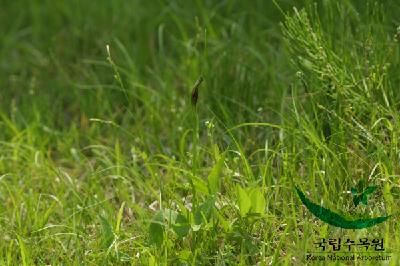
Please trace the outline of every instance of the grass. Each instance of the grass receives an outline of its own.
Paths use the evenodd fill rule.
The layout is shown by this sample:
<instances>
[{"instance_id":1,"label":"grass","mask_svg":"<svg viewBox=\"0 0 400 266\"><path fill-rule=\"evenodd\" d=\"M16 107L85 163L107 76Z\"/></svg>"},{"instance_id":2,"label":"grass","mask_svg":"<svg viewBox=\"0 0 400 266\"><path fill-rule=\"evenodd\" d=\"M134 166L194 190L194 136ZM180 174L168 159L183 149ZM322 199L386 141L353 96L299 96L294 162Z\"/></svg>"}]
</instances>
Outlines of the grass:
<instances>
[{"instance_id":1,"label":"grass","mask_svg":"<svg viewBox=\"0 0 400 266\"><path fill-rule=\"evenodd\" d=\"M0 218L0 264L6 265L306 265L306 251L318 251L314 243L321 238L384 239L385 249L392 252L391 265L398 265L400 244L398 218L400 157L399 76L399 5L393 1L261 1L174 1L21 1L3 1L0 11ZM296 184L311 200L349 219L393 215L388 221L368 229L348 230L329 225L315 218L302 204L294 188ZM376 192L368 196L368 202L355 205L350 191L355 187L360 191L377 186ZM191 90L200 77L204 77L196 107L191 104ZM377 265L372 261L357 261L357 265Z\"/></svg>"}]
</instances>

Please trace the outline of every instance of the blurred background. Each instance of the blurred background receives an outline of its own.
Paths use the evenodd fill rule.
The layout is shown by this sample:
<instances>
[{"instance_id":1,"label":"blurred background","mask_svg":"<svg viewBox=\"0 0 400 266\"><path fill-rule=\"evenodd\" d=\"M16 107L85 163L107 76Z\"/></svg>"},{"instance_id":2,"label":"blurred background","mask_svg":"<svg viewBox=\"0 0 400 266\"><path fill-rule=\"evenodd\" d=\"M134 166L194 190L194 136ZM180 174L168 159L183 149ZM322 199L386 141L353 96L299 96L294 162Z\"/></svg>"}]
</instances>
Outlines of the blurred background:
<instances>
[{"instance_id":1,"label":"blurred background","mask_svg":"<svg viewBox=\"0 0 400 266\"><path fill-rule=\"evenodd\" d=\"M230 226L221 227L216 223L203 232L165 244L165 250L184 256L191 252L207 253L208 263L214 263L216 248L229 255L233 266L239 263L238 254L245 254L243 261L255 264L268 256L276 261L288 254L295 256L307 246L298 235L286 237L289 232L313 232L320 228L302 224L303 214L294 212L298 207L292 188L293 180L310 188L312 195L341 195L331 200L334 209L351 208L351 202L344 193L361 178L368 179L376 169L380 184L396 199L400 197L396 176L398 172L400 121L398 117L400 76L399 72L400 6L397 1L355 1L221 0L166 1L162 0L67 0L0 0L0 178L6 185L0 187L1 213L0 224L6 239L0 246L0 258L19 253L12 241L24 236L33 256L47 258L37 264L52 263L68 254L68 244L76 247L70 258L78 262L88 253L93 262L99 262L111 245L123 239L122 250L132 258L140 251L154 259L166 254L148 244L148 223L161 203L174 210L192 200L193 206L205 202L210 190L204 180L225 150L219 204L228 206L220 214ZM237 214L235 187L239 185L260 188L259 199L266 197L268 204L261 208L269 217L256 225ZM204 77L196 107L191 105L191 89L200 77ZM397 205L392 198L386 198L385 204L372 204L379 214ZM67 239L52 235L47 229L48 223L64 225L54 231L74 235ZM119 207L125 230L114 230ZM396 232L391 224L385 235ZM229 244L220 246L221 238ZM265 123L249 126L244 123ZM133 236L137 242L126 240Z\"/></svg>"}]
</instances>

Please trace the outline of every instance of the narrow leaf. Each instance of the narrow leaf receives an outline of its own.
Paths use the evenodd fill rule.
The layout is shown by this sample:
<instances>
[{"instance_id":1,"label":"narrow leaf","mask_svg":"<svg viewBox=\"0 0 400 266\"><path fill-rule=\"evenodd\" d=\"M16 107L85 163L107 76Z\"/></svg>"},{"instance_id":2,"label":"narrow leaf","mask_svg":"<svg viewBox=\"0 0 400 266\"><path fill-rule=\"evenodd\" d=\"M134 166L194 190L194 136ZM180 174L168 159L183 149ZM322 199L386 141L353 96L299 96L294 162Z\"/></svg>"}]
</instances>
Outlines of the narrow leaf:
<instances>
[{"instance_id":1,"label":"narrow leaf","mask_svg":"<svg viewBox=\"0 0 400 266\"><path fill-rule=\"evenodd\" d=\"M23 240L22 237L20 237L17 233L17 237L20 250L20 254L22 259L22 265L24 266L28 265L27 260L27 254L25 245Z\"/></svg>"},{"instance_id":2,"label":"narrow leaf","mask_svg":"<svg viewBox=\"0 0 400 266\"><path fill-rule=\"evenodd\" d=\"M117 217L117 219L115 229L116 234L119 234L121 224L123 213L124 208L125 204L125 202L122 202L122 203L119 210Z\"/></svg>"},{"instance_id":3,"label":"narrow leaf","mask_svg":"<svg viewBox=\"0 0 400 266\"><path fill-rule=\"evenodd\" d=\"M220 156L220 157L212 169L209 175L208 176L208 183L209 191L211 194L215 194L220 190L221 178L221 173L223 168L224 162L224 156Z\"/></svg>"},{"instance_id":4,"label":"narrow leaf","mask_svg":"<svg viewBox=\"0 0 400 266\"><path fill-rule=\"evenodd\" d=\"M191 180L196 191L206 194L206 195L210 193L209 192L207 184L204 180L196 176L193 176Z\"/></svg>"},{"instance_id":5,"label":"narrow leaf","mask_svg":"<svg viewBox=\"0 0 400 266\"><path fill-rule=\"evenodd\" d=\"M110 224L106 218L102 216L99 216L100 220L101 228L101 233L102 239L101 244L103 248L108 249L112 244L114 240L114 235L112 226Z\"/></svg>"}]
</instances>

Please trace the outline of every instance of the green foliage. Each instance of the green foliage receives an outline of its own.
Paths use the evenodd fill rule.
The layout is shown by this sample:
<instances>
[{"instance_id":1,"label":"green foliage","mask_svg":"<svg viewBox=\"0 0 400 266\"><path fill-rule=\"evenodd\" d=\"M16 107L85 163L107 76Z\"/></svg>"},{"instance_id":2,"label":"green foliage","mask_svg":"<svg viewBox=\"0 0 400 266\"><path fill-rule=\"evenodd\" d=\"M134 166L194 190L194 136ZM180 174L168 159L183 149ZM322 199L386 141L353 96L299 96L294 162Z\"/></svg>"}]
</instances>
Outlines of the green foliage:
<instances>
[{"instance_id":1,"label":"green foliage","mask_svg":"<svg viewBox=\"0 0 400 266\"><path fill-rule=\"evenodd\" d=\"M368 201L368 195L369 195L375 192L378 187L376 186L369 186L365 188L364 187L364 181L362 180L360 180L357 185L356 187L352 187L351 190L351 192L353 196L353 202L356 208L361 201L364 205L367 205Z\"/></svg>"},{"instance_id":2,"label":"green foliage","mask_svg":"<svg viewBox=\"0 0 400 266\"><path fill-rule=\"evenodd\" d=\"M236 186L237 192L237 196L240 216L243 217L250 213L262 215L265 211L266 203L266 201L264 197L262 189L257 187L253 188L248 188L244 189L240 186L238 185Z\"/></svg>"},{"instance_id":3,"label":"green foliage","mask_svg":"<svg viewBox=\"0 0 400 266\"><path fill-rule=\"evenodd\" d=\"M190 225L186 217L181 214L178 214L176 219L173 225L172 226L176 234L181 238L186 237L188 234L190 229Z\"/></svg>"},{"instance_id":4,"label":"green foliage","mask_svg":"<svg viewBox=\"0 0 400 266\"><path fill-rule=\"evenodd\" d=\"M162 211L158 211L153 217L150 223L149 230L149 238L150 244L153 244L159 247L162 245L164 237L164 215Z\"/></svg>"},{"instance_id":5,"label":"green foliage","mask_svg":"<svg viewBox=\"0 0 400 266\"><path fill-rule=\"evenodd\" d=\"M216 194L220 189L222 176L221 175L223 169L224 163L224 155L221 155L220 157L212 169L208 176L208 184L209 192L212 194Z\"/></svg>"},{"instance_id":6,"label":"green foliage","mask_svg":"<svg viewBox=\"0 0 400 266\"><path fill-rule=\"evenodd\" d=\"M0 219L0 265L281 265L304 264L304 250L314 250L313 240L321 235L331 238L383 238L393 256L393 263L400 260L395 252L400 248L399 232L396 222L400 196L398 187L400 119L398 114L400 77L398 73L400 59L398 17L400 7L396 1L264 1L170 1L114 0L24 1L1 1L0 16ZM337 215L354 226L359 217L393 217L383 223L365 230L344 230L313 218L298 199L293 183L305 189L300 198L317 211L336 210L329 217ZM304 199L307 192L319 204ZM196 93L196 106L192 105L192 93Z\"/></svg>"},{"instance_id":7,"label":"green foliage","mask_svg":"<svg viewBox=\"0 0 400 266\"><path fill-rule=\"evenodd\" d=\"M245 217L250 210L251 206L251 201L249 196L245 190L241 187L238 185L236 186L237 190L237 196L240 214L241 217Z\"/></svg>"},{"instance_id":8,"label":"green foliage","mask_svg":"<svg viewBox=\"0 0 400 266\"><path fill-rule=\"evenodd\" d=\"M101 234L102 238L101 245L104 249L106 249L110 248L113 243L114 239L114 235L112 227L105 217L101 216L99 216L101 227Z\"/></svg>"},{"instance_id":9,"label":"green foliage","mask_svg":"<svg viewBox=\"0 0 400 266\"><path fill-rule=\"evenodd\" d=\"M198 226L204 223L207 223L211 217L213 209L214 209L215 202L215 198L214 197L210 197L206 199L204 203L197 207L194 213L194 225L196 225Z\"/></svg>"}]
</instances>

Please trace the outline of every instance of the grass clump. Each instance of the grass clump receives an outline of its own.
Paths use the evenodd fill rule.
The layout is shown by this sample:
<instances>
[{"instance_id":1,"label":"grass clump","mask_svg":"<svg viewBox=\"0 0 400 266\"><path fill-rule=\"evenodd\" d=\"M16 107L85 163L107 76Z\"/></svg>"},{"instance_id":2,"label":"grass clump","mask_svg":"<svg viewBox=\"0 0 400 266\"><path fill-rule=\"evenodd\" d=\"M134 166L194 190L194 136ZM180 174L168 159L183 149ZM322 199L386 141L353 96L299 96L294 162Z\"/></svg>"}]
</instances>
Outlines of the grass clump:
<instances>
[{"instance_id":1,"label":"grass clump","mask_svg":"<svg viewBox=\"0 0 400 266\"><path fill-rule=\"evenodd\" d=\"M0 40L0 198L3 203L0 207L0 262L5 265L82 265L204 265L305 264L305 252L316 250L314 242L320 238L383 238L387 250L393 252L391 263L396 264L399 245L397 219L399 157L398 74L399 61L397 3L367 1L319 2L253 1L251 5L242 1L203 2L119 1L79 1L57 2L14 1L4 4L0 14L1 31ZM346 220L392 215L386 222L366 230L344 230L316 219L303 206L295 190L296 184L312 201L332 210Z\"/></svg>"}]
</instances>

